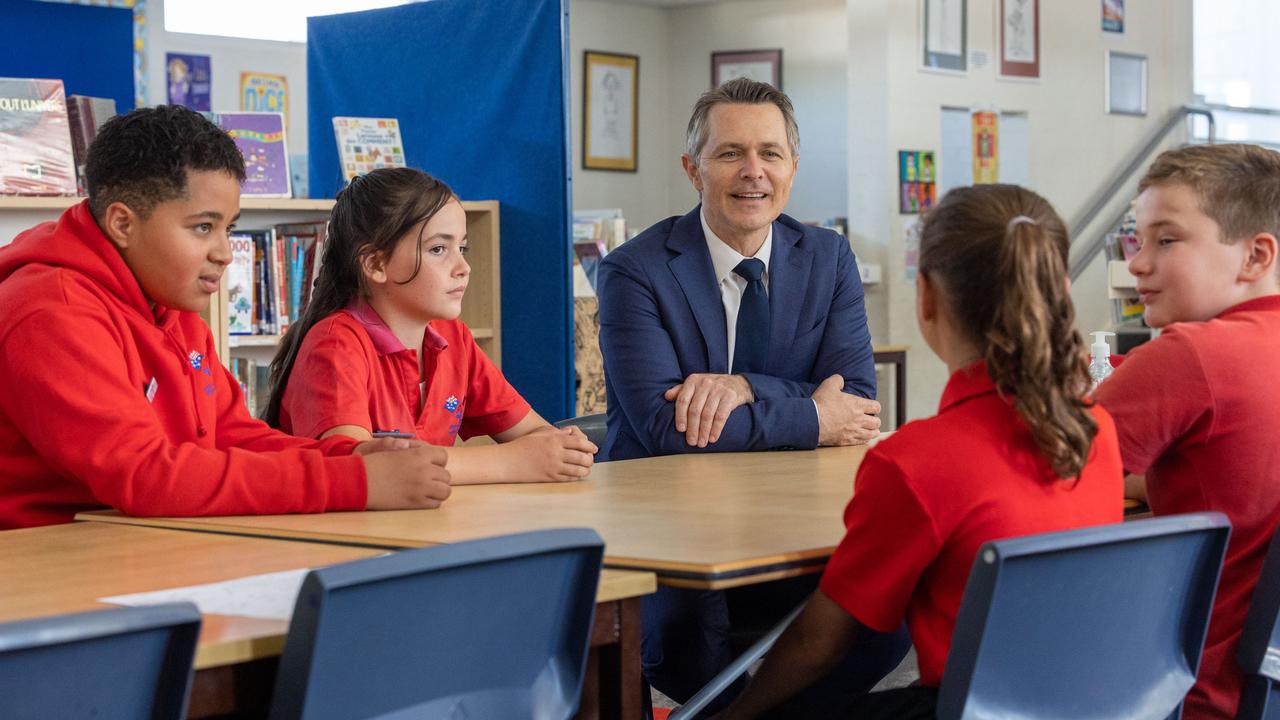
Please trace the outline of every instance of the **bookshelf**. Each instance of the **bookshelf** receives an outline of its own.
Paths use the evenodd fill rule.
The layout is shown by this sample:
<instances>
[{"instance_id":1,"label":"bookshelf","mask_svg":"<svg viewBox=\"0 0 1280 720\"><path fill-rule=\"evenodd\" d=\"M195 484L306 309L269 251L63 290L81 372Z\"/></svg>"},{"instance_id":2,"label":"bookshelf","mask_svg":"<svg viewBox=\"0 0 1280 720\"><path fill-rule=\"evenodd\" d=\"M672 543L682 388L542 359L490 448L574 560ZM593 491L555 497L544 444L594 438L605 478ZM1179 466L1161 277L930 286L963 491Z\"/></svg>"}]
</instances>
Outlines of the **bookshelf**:
<instances>
[{"instance_id":1,"label":"bookshelf","mask_svg":"<svg viewBox=\"0 0 1280 720\"><path fill-rule=\"evenodd\" d=\"M469 325L480 347L495 364L501 367L501 343L499 201L463 201L467 219L470 254L471 276L461 318ZM280 224L312 222L326 219L334 204L331 199L276 199L245 197L241 199L242 214L238 226L246 229L267 228ZM247 356L259 362L269 362L274 355L280 339L280 335L228 335L225 294L226 277L224 273L222 289L214 298L205 317L213 332L219 357L228 365L232 357ZM84 199L79 197L48 197L0 196L0 245L7 244L19 233L41 222L56 219L60 213Z\"/></svg>"}]
</instances>

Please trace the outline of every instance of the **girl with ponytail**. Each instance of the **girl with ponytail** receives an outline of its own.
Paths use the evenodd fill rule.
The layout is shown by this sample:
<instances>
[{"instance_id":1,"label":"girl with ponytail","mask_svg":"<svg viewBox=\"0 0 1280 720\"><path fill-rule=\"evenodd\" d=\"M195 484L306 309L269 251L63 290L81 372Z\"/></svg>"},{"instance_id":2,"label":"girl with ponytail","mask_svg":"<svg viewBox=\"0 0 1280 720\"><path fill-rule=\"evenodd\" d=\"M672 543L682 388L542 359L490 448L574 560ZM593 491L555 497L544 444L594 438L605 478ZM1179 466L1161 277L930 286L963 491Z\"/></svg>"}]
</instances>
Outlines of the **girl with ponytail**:
<instances>
[{"instance_id":1,"label":"girl with ponytail","mask_svg":"<svg viewBox=\"0 0 1280 720\"><path fill-rule=\"evenodd\" d=\"M587 476L597 448L576 428L555 429L538 415L485 356L458 315L471 270L466 262L467 230L465 210L446 184L417 169L378 169L356 178L338 194L331 216L321 266L311 298L301 317L290 327L271 366L272 392L264 420L298 436L321 438L342 434L362 441L378 436L412 437L447 449L451 483L568 481ZM497 445L454 447L455 439L491 435Z\"/></svg>"},{"instance_id":2,"label":"girl with ponytail","mask_svg":"<svg viewBox=\"0 0 1280 720\"><path fill-rule=\"evenodd\" d=\"M847 534L827 565L818 590L773 649L751 685L723 717L750 718L785 701L801 703L806 697L787 699L856 654L865 628L888 633L906 621L919 659L920 686L864 695L842 717L931 718L967 578L978 548L989 540L1122 521L1123 475L1115 428L1109 415L1085 396L1089 386L1085 348L1075 327L1067 274L1068 236L1062 220L1042 197L1014 185L983 185L952 190L923 219L917 289L917 321L925 341L951 372L936 416L910 423L866 452L856 476L854 496L844 513Z\"/></svg>"}]
</instances>

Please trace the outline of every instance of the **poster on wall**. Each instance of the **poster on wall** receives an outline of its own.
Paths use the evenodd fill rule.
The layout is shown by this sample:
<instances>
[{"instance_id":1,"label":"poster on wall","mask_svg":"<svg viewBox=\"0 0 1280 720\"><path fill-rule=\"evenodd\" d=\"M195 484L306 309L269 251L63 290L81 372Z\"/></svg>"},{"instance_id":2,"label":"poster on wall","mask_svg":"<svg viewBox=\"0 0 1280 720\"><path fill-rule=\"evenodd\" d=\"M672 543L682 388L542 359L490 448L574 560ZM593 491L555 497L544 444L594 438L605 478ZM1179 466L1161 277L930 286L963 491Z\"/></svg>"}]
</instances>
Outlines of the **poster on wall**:
<instances>
[{"instance_id":1,"label":"poster on wall","mask_svg":"<svg viewBox=\"0 0 1280 720\"><path fill-rule=\"evenodd\" d=\"M1027 79L1038 79L1040 75L1040 25L1039 0L999 0L1000 11L998 15L999 29L998 51L999 55L999 73L1002 78Z\"/></svg>"},{"instance_id":2,"label":"poster on wall","mask_svg":"<svg viewBox=\"0 0 1280 720\"><path fill-rule=\"evenodd\" d=\"M1102 30L1109 33L1122 34L1125 32L1125 0L1102 0Z\"/></svg>"},{"instance_id":3,"label":"poster on wall","mask_svg":"<svg viewBox=\"0 0 1280 720\"><path fill-rule=\"evenodd\" d=\"M936 200L936 176L935 153L931 151L903 151L898 152L899 158L900 214L908 214L919 213L933 206Z\"/></svg>"},{"instance_id":4,"label":"poster on wall","mask_svg":"<svg viewBox=\"0 0 1280 720\"><path fill-rule=\"evenodd\" d=\"M240 110L250 112L271 112L282 113L288 122L288 103L287 80L284 75L254 72L240 72Z\"/></svg>"},{"instance_id":5,"label":"poster on wall","mask_svg":"<svg viewBox=\"0 0 1280 720\"><path fill-rule=\"evenodd\" d=\"M998 182L999 174L998 170L999 146L998 139L999 117L995 112L980 111L972 113L973 151L973 184L988 184Z\"/></svg>"},{"instance_id":6,"label":"poster on wall","mask_svg":"<svg viewBox=\"0 0 1280 720\"><path fill-rule=\"evenodd\" d=\"M711 53L712 88L717 87L726 82L743 77L773 85L777 89L782 90L782 48L773 49L717 51Z\"/></svg>"},{"instance_id":7,"label":"poster on wall","mask_svg":"<svg viewBox=\"0 0 1280 720\"><path fill-rule=\"evenodd\" d=\"M169 104L182 105L194 110L206 112L211 111L211 61L209 56L188 54L166 53L167 100Z\"/></svg>"},{"instance_id":8,"label":"poster on wall","mask_svg":"<svg viewBox=\"0 0 1280 720\"><path fill-rule=\"evenodd\" d=\"M922 221L918 218L913 218L904 226L904 238L905 256L904 260L905 280L914 281L918 273Z\"/></svg>"},{"instance_id":9,"label":"poster on wall","mask_svg":"<svg viewBox=\"0 0 1280 720\"><path fill-rule=\"evenodd\" d=\"M967 0L922 0L923 4L921 15L922 23L921 33L923 50L922 69L936 71L963 73L967 70Z\"/></svg>"}]
</instances>

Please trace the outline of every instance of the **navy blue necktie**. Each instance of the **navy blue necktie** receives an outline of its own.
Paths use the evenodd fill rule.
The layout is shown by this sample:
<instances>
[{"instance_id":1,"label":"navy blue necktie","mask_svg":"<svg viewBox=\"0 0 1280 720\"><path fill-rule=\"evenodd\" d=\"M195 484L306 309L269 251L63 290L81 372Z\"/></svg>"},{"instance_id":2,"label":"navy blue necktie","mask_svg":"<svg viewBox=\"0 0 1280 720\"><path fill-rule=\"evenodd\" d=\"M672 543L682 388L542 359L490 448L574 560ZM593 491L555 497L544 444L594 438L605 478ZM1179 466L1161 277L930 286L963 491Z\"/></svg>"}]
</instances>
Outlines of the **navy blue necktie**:
<instances>
[{"instance_id":1,"label":"navy blue necktie","mask_svg":"<svg viewBox=\"0 0 1280 720\"><path fill-rule=\"evenodd\" d=\"M762 373L765 369L769 344L770 310L768 297L762 277L765 270L765 264L757 258L743 259L732 271L748 281L744 289L737 317L734 355L731 372L735 374L746 372Z\"/></svg>"}]
</instances>

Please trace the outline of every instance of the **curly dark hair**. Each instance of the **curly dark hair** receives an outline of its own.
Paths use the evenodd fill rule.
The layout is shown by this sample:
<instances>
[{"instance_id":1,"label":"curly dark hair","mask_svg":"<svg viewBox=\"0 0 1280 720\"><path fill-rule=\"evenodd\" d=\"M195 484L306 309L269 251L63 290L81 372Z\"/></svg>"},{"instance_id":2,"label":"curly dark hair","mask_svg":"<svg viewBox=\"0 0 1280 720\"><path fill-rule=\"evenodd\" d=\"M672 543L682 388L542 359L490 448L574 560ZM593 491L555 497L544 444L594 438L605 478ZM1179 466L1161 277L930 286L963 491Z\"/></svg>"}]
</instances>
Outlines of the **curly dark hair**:
<instances>
[{"instance_id":1,"label":"curly dark hair","mask_svg":"<svg viewBox=\"0 0 1280 720\"><path fill-rule=\"evenodd\" d=\"M90 209L100 221L106 208L114 202L121 202L143 217L148 217L157 204L184 197L187 192L187 171L224 171L242 183L245 179L245 166L243 156L229 135L200 113L181 106L162 105L138 109L111 119L103 125L89 149L85 170Z\"/></svg>"}]
</instances>

